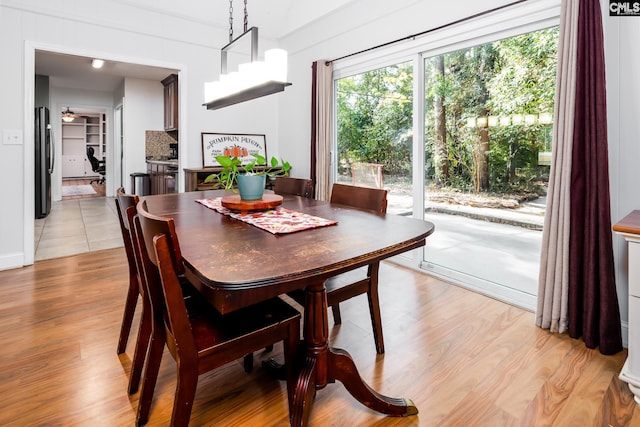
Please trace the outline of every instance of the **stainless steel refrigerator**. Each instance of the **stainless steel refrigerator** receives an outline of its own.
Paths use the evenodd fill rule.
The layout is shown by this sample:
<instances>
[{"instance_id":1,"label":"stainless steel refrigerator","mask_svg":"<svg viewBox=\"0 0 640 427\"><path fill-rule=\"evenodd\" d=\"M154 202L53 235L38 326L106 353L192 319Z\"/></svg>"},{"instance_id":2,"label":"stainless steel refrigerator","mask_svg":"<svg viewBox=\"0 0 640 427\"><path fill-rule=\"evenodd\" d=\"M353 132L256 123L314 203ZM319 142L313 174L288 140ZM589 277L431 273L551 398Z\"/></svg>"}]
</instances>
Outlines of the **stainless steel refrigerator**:
<instances>
[{"instance_id":1,"label":"stainless steel refrigerator","mask_svg":"<svg viewBox=\"0 0 640 427\"><path fill-rule=\"evenodd\" d=\"M53 171L54 163L54 144L50 119L49 110L45 107L37 107L35 111L35 219L45 218L50 213L51 207L51 175Z\"/></svg>"}]
</instances>

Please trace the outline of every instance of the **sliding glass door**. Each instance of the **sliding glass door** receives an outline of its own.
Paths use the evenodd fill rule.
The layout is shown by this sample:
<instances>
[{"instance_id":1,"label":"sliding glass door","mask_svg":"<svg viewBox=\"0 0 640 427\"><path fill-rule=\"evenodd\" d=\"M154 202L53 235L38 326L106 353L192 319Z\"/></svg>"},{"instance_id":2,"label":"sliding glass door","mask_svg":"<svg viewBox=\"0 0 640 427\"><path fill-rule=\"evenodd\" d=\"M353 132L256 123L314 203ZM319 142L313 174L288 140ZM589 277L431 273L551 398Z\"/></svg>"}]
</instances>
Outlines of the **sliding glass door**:
<instances>
[{"instance_id":1,"label":"sliding glass door","mask_svg":"<svg viewBox=\"0 0 640 427\"><path fill-rule=\"evenodd\" d=\"M464 282L479 290L495 289L497 285L523 305L534 300L536 295L542 230L550 165L549 156L553 117L558 31L557 27L533 32L424 58L425 99L425 167L426 173L425 218L439 225L438 232L431 238L425 252L424 267L432 272Z\"/></svg>"},{"instance_id":2,"label":"sliding glass door","mask_svg":"<svg viewBox=\"0 0 640 427\"><path fill-rule=\"evenodd\" d=\"M413 70L411 62L404 62L336 80L337 118L337 143L336 182L388 189L388 212L395 214L411 214L413 201L412 195L413 99Z\"/></svg>"},{"instance_id":3,"label":"sliding glass door","mask_svg":"<svg viewBox=\"0 0 640 427\"><path fill-rule=\"evenodd\" d=\"M336 79L336 144L335 181L384 188L389 191L389 213L414 216L432 221L437 230L428 240L420 268L466 286L529 308L535 305L541 240L550 162L558 30L554 27L435 54L416 53L417 60L407 60ZM414 105L414 99L420 99L421 105ZM413 80L418 74L423 81Z\"/></svg>"}]
</instances>

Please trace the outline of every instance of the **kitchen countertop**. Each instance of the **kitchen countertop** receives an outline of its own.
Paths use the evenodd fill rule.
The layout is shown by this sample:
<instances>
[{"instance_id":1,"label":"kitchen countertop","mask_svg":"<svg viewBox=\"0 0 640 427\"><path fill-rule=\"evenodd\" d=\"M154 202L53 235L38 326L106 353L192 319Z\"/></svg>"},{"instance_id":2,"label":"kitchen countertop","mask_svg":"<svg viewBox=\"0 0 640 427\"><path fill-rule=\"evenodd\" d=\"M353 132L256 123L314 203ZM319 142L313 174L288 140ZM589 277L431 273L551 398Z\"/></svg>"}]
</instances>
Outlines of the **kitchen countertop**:
<instances>
[{"instance_id":1,"label":"kitchen countertop","mask_svg":"<svg viewBox=\"0 0 640 427\"><path fill-rule=\"evenodd\" d=\"M179 162L178 159L156 159L150 158L145 160L147 163L151 163L167 165L174 166L179 166Z\"/></svg>"}]
</instances>

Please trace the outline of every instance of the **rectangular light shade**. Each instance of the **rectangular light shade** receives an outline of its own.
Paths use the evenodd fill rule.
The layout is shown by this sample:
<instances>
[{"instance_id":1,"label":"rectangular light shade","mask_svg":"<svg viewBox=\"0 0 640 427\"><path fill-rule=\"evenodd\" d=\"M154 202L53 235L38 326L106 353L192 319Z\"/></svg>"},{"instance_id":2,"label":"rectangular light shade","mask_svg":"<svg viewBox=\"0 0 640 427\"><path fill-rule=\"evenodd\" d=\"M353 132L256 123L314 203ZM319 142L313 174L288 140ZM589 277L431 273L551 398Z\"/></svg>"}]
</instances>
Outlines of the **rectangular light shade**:
<instances>
[{"instance_id":1,"label":"rectangular light shade","mask_svg":"<svg viewBox=\"0 0 640 427\"><path fill-rule=\"evenodd\" d=\"M284 91L285 87L290 86L291 83L284 82L269 81L262 84L255 86L249 88L203 104L209 110L214 110L261 97L275 93Z\"/></svg>"}]
</instances>

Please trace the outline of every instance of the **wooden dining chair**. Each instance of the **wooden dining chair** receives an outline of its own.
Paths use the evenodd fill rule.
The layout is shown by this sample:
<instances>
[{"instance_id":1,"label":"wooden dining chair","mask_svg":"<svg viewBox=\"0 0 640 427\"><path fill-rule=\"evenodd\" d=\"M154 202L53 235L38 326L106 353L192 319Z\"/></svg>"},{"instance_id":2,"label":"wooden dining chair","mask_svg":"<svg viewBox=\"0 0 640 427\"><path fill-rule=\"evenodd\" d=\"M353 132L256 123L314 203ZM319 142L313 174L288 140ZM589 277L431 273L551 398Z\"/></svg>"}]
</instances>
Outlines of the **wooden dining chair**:
<instances>
[{"instance_id":1,"label":"wooden dining chair","mask_svg":"<svg viewBox=\"0 0 640 427\"><path fill-rule=\"evenodd\" d=\"M376 350L378 354L384 354L384 344L378 292L379 261L365 267L330 278L325 283L327 295L327 305L331 307L334 320L334 324L341 324L341 315L339 303L361 294L367 294ZM346 205L355 208L372 211L379 214L385 214L387 206L387 191L382 189L363 187L334 183L331 191L330 203Z\"/></svg>"},{"instance_id":2,"label":"wooden dining chair","mask_svg":"<svg viewBox=\"0 0 640 427\"><path fill-rule=\"evenodd\" d=\"M141 264L138 253L137 242L133 237L133 217L136 213L136 206L139 200L138 196L126 194L121 186L117 191L115 200L128 262L130 283L125 303L125 307L118 348L118 354L124 352L126 345L139 295L141 296L141 312L136 343L132 360L129 378L128 393L133 394L138 390L146 356L149 341L151 337L151 308L149 300L145 295L145 290L141 283L143 279L141 275Z\"/></svg>"},{"instance_id":3,"label":"wooden dining chair","mask_svg":"<svg viewBox=\"0 0 640 427\"><path fill-rule=\"evenodd\" d=\"M129 268L130 284L127 295L118 349L119 354L124 352L126 345L139 295L141 296L141 312L136 342L130 370L128 391L131 395L138 390L143 370L152 329L151 308L149 299L145 294L145 288L139 284L143 281L141 274L142 266L137 247L138 243L133 237L133 218L136 213L136 206L139 200L138 196L126 194L121 186L116 193L116 205L121 226ZM196 292L187 279L181 276L180 281L185 297L189 297Z\"/></svg>"},{"instance_id":4,"label":"wooden dining chair","mask_svg":"<svg viewBox=\"0 0 640 427\"><path fill-rule=\"evenodd\" d=\"M295 388L294 367L300 339L300 313L280 298L271 299L221 316L203 297L196 295L184 300L177 272L182 269L180 248L173 220L152 215L146 210L146 201L141 201L137 208L138 215L134 216L134 232L139 244L139 251L143 266L144 276L143 286L147 288L152 308L153 328L139 401L137 423L141 425L147 422L162 355L165 345L176 362L177 370L177 381L171 422L171 426L188 426L197 385L198 376L278 341L283 341L289 405L290 409Z\"/></svg>"},{"instance_id":5,"label":"wooden dining chair","mask_svg":"<svg viewBox=\"0 0 640 427\"><path fill-rule=\"evenodd\" d=\"M134 234L134 217L136 214L136 206L128 206L124 212L126 220L129 226L131 244L137 273L138 289L141 299L142 305L137 338L133 356L129 378L128 393L132 394L138 391L145 362L148 347L152 332L152 309L150 301L144 282L144 275L142 267L142 262L140 258L139 243Z\"/></svg>"},{"instance_id":6,"label":"wooden dining chair","mask_svg":"<svg viewBox=\"0 0 640 427\"><path fill-rule=\"evenodd\" d=\"M118 343L117 348L117 354L121 354L125 351L131 329L139 293L138 276L131 240L128 222L125 215L125 211L129 206L135 207L138 202L138 196L125 194L124 188L121 187L117 189L115 202L128 264L129 278L129 282Z\"/></svg>"},{"instance_id":7,"label":"wooden dining chair","mask_svg":"<svg viewBox=\"0 0 640 427\"><path fill-rule=\"evenodd\" d=\"M297 195L302 197L313 198L313 193L312 180L310 179L297 178L278 176L276 178L273 191L277 194L288 194Z\"/></svg>"},{"instance_id":8,"label":"wooden dining chair","mask_svg":"<svg viewBox=\"0 0 640 427\"><path fill-rule=\"evenodd\" d=\"M328 279L325 283L327 299L327 305L331 307L334 320L334 324L341 324L341 315L339 303L362 294L367 294L376 350L378 354L384 354L384 344L378 292L379 261L370 265ZM359 209L371 211L380 214L386 213L387 203L387 190L334 183L332 188L330 204L343 205ZM296 291L287 294L304 306L304 292Z\"/></svg>"}]
</instances>

